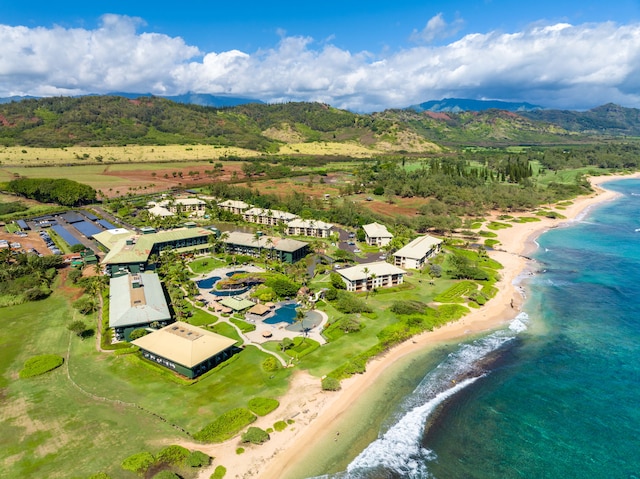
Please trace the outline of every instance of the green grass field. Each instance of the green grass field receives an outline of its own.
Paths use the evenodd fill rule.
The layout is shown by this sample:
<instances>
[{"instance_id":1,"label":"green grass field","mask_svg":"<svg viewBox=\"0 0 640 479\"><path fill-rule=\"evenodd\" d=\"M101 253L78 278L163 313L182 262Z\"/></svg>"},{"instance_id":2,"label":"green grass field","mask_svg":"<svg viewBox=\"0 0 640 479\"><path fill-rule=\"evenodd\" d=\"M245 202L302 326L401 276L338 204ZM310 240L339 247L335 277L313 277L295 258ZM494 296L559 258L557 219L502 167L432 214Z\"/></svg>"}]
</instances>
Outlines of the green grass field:
<instances>
[{"instance_id":1,"label":"green grass field","mask_svg":"<svg viewBox=\"0 0 640 479\"><path fill-rule=\"evenodd\" d=\"M96 352L94 337L81 341L65 328L75 317L66 297L56 293L46 300L1 309L0 314L0 391L3 397L0 412L0 477L47 477L52 478L85 477L103 470L115 479L135 478L134 474L121 470L119 464L125 457L143 450L157 451L159 441L170 441L189 437L169 425L173 423L191 432L196 431L225 411L244 404L253 397L280 397L287 388L290 369L267 373L259 366L267 355L250 346L224 367L196 383L189 385L178 384L145 363L135 355L119 355ZM28 358L41 354L56 354L65 357L70 344L70 360L54 371L29 379L18 379L18 373ZM165 418L165 422L137 408L125 406L114 401L136 404Z\"/></svg>"}]
</instances>

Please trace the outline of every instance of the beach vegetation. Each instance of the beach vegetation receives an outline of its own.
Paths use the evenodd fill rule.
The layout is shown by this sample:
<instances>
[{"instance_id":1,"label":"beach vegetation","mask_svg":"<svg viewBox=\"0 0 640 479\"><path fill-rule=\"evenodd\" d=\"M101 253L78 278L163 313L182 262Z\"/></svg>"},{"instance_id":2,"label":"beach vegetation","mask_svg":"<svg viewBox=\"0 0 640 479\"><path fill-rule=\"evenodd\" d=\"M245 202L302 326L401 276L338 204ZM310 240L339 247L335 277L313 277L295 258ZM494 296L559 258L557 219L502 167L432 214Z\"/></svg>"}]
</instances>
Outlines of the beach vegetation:
<instances>
[{"instance_id":1,"label":"beach vegetation","mask_svg":"<svg viewBox=\"0 0 640 479\"><path fill-rule=\"evenodd\" d=\"M194 468L200 467L207 466L211 463L212 459L209 455L197 450L195 450L190 452L190 453L186 458L185 462L187 466Z\"/></svg>"},{"instance_id":2,"label":"beach vegetation","mask_svg":"<svg viewBox=\"0 0 640 479\"><path fill-rule=\"evenodd\" d=\"M340 381L337 378L329 376L326 376L326 377L322 379L321 384L323 390L328 391L337 391L341 389Z\"/></svg>"},{"instance_id":3,"label":"beach vegetation","mask_svg":"<svg viewBox=\"0 0 640 479\"><path fill-rule=\"evenodd\" d=\"M249 410L259 416L265 416L279 407L279 403L276 399L256 397L249 400L248 405Z\"/></svg>"},{"instance_id":4,"label":"beach vegetation","mask_svg":"<svg viewBox=\"0 0 640 479\"><path fill-rule=\"evenodd\" d=\"M242 429L256 420L257 418L252 412L245 408L235 408L223 414L207 425L202 429L193 435L194 439L203 442L211 443L222 442L238 434Z\"/></svg>"},{"instance_id":5,"label":"beach vegetation","mask_svg":"<svg viewBox=\"0 0 640 479\"><path fill-rule=\"evenodd\" d=\"M213 473L210 477L210 479L222 479L225 477L227 470L224 466L220 465L218 465L215 469ZM244 448L238 448L236 451L237 455L239 450L242 449L242 452L244 452Z\"/></svg>"},{"instance_id":6,"label":"beach vegetation","mask_svg":"<svg viewBox=\"0 0 640 479\"><path fill-rule=\"evenodd\" d=\"M278 421L274 423L273 428L276 432L281 432L287 428L288 426L287 422L285 421Z\"/></svg>"},{"instance_id":7,"label":"beach vegetation","mask_svg":"<svg viewBox=\"0 0 640 479\"><path fill-rule=\"evenodd\" d=\"M244 453L245 452L245 448L241 447L236 448L236 451L235 451L237 455L240 455Z\"/></svg>"},{"instance_id":8,"label":"beach vegetation","mask_svg":"<svg viewBox=\"0 0 640 479\"><path fill-rule=\"evenodd\" d=\"M45 354L30 358L25 363L23 368L19 373L20 378L24 379L44 374L61 366L64 361L63 357L53 354Z\"/></svg>"},{"instance_id":9,"label":"beach vegetation","mask_svg":"<svg viewBox=\"0 0 640 479\"><path fill-rule=\"evenodd\" d=\"M179 475L172 471L168 470L162 470L153 476L153 479L181 479Z\"/></svg>"},{"instance_id":10,"label":"beach vegetation","mask_svg":"<svg viewBox=\"0 0 640 479\"><path fill-rule=\"evenodd\" d=\"M123 460L121 464L122 469L133 472L139 474L143 474L155 463L155 459L153 455L149 452L145 451L146 452L140 452L132 455Z\"/></svg>"},{"instance_id":11,"label":"beach vegetation","mask_svg":"<svg viewBox=\"0 0 640 479\"><path fill-rule=\"evenodd\" d=\"M159 463L164 463L177 466L185 464L186 460L189 456L191 454L189 450L181 446L177 445L171 445L162 449L156 456L156 461Z\"/></svg>"},{"instance_id":12,"label":"beach vegetation","mask_svg":"<svg viewBox=\"0 0 640 479\"><path fill-rule=\"evenodd\" d=\"M293 339L293 345L284 352L295 359L300 359L307 355L311 353L320 347L320 344L316 341L312 339L298 336Z\"/></svg>"},{"instance_id":13,"label":"beach vegetation","mask_svg":"<svg viewBox=\"0 0 640 479\"><path fill-rule=\"evenodd\" d=\"M260 428L256 427L250 427L241 435L241 441L244 443L249 443L258 445L268 441L270 438L269 434L264 430Z\"/></svg>"}]
</instances>

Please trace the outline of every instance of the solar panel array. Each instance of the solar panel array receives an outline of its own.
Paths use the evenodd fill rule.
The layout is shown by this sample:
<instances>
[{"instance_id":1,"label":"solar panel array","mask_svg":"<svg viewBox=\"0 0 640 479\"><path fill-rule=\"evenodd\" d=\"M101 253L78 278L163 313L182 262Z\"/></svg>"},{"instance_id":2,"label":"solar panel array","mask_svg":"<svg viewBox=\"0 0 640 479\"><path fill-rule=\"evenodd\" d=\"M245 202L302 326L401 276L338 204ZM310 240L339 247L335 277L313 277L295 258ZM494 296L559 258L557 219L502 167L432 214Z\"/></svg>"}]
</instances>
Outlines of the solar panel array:
<instances>
[{"instance_id":1,"label":"solar panel array","mask_svg":"<svg viewBox=\"0 0 640 479\"><path fill-rule=\"evenodd\" d=\"M89 222L85 221L81 221L73 224L72 226L85 236L88 238L94 237L92 236L99 233L103 230Z\"/></svg>"},{"instance_id":2,"label":"solar panel array","mask_svg":"<svg viewBox=\"0 0 640 479\"><path fill-rule=\"evenodd\" d=\"M16 221L17 225L23 230L28 230L30 229L25 220L24 220L21 219Z\"/></svg>"},{"instance_id":3,"label":"solar panel array","mask_svg":"<svg viewBox=\"0 0 640 479\"><path fill-rule=\"evenodd\" d=\"M84 211L79 212L88 219L92 221L94 221L98 220L98 217L91 213Z\"/></svg>"},{"instance_id":4,"label":"solar panel array","mask_svg":"<svg viewBox=\"0 0 640 479\"><path fill-rule=\"evenodd\" d=\"M98 223L107 229L116 229L116 226L113 226L112 224L105 220L98 220L97 223Z\"/></svg>"},{"instance_id":5,"label":"solar panel array","mask_svg":"<svg viewBox=\"0 0 640 479\"><path fill-rule=\"evenodd\" d=\"M58 215L62 218L67 222L70 223L74 223L78 222L83 221L83 218L78 214L74 212L68 212L60 215Z\"/></svg>"},{"instance_id":6,"label":"solar panel array","mask_svg":"<svg viewBox=\"0 0 640 479\"><path fill-rule=\"evenodd\" d=\"M77 244L82 244L74 236L61 225L54 225L51 227L69 246L73 246Z\"/></svg>"}]
</instances>

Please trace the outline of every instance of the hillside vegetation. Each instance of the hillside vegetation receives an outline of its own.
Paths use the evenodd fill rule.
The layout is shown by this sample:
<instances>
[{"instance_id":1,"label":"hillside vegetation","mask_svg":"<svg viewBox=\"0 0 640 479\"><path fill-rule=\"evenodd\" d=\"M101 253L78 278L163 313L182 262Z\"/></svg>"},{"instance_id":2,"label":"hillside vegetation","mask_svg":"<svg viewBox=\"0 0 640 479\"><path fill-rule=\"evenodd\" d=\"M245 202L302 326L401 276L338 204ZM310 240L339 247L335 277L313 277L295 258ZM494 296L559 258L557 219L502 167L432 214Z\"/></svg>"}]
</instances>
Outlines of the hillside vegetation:
<instances>
[{"instance_id":1,"label":"hillside vegetation","mask_svg":"<svg viewBox=\"0 0 640 479\"><path fill-rule=\"evenodd\" d=\"M438 150L433 144L491 146L567 144L585 142L585 135L640 135L640 110L607 105L585 112L563 112L547 110L514 113L501 110L457 113L403 110L392 110L370 114L357 114L319 103L249 104L225 108L217 108L177 103L158 97L125 98L116 96L88 96L30 99L0 105L0 144L7 146L42 147L152 145L211 145L221 147L236 147L264 153L277 153L285 145L291 145L292 152L303 154L323 154L322 149L300 148L296 145L317 143L330 145L343 144L378 151L416 152L421 153Z\"/></svg>"}]
</instances>

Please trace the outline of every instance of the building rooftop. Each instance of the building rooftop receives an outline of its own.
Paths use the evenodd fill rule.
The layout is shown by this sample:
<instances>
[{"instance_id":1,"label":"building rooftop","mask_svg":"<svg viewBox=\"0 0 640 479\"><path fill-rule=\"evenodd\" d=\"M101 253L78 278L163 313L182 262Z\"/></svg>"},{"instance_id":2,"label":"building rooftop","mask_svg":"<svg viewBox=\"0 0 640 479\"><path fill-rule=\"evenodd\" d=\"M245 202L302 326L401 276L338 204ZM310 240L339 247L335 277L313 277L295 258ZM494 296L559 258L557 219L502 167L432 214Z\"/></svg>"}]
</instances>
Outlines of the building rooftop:
<instances>
[{"instance_id":1,"label":"building rooftop","mask_svg":"<svg viewBox=\"0 0 640 479\"><path fill-rule=\"evenodd\" d=\"M176 229L141 235L129 235L114 244L102 262L104 264L124 264L131 263L146 262L155 244L162 243L171 242L212 235L212 231L202 228L180 228ZM127 240L131 240L131 244L127 244Z\"/></svg>"},{"instance_id":2,"label":"building rooftop","mask_svg":"<svg viewBox=\"0 0 640 479\"><path fill-rule=\"evenodd\" d=\"M251 205L239 200L227 200L222 202L218 203L218 206L223 207L229 207L233 208L246 209L251 207L253 205Z\"/></svg>"},{"instance_id":3,"label":"building rooftop","mask_svg":"<svg viewBox=\"0 0 640 479\"><path fill-rule=\"evenodd\" d=\"M229 308L235 311L240 311L254 306L256 304L251 301L244 299L239 299L232 297L227 297L220 301L219 302L220 304Z\"/></svg>"},{"instance_id":4,"label":"building rooftop","mask_svg":"<svg viewBox=\"0 0 640 479\"><path fill-rule=\"evenodd\" d=\"M288 227L299 228L304 228L327 229L331 229L334 225L322 221L316 220L312 220L294 219L287 224Z\"/></svg>"},{"instance_id":5,"label":"building rooftop","mask_svg":"<svg viewBox=\"0 0 640 479\"><path fill-rule=\"evenodd\" d=\"M109 250L119 241L134 234L133 232L123 228L117 228L113 229L109 229L101 232L94 235L93 238Z\"/></svg>"},{"instance_id":6,"label":"building rooftop","mask_svg":"<svg viewBox=\"0 0 640 479\"><path fill-rule=\"evenodd\" d=\"M338 273L346 279L352 281L364 280L367 278L371 278L374 274L378 277L397 274L406 274L405 270L384 261L378 261L380 262L367 263L361 264L348 268L338 270ZM363 270L368 267L368 273Z\"/></svg>"},{"instance_id":7,"label":"building rooftop","mask_svg":"<svg viewBox=\"0 0 640 479\"><path fill-rule=\"evenodd\" d=\"M387 229L384 225L374 222L374 223L363 225L362 229L363 228L367 236L374 238L393 238L393 236Z\"/></svg>"},{"instance_id":8,"label":"building rooftop","mask_svg":"<svg viewBox=\"0 0 640 479\"><path fill-rule=\"evenodd\" d=\"M121 276L110 280L109 327L125 327L157 321L165 321L171 318L169 310L159 278L155 273L138 274Z\"/></svg>"},{"instance_id":9,"label":"building rooftop","mask_svg":"<svg viewBox=\"0 0 640 479\"><path fill-rule=\"evenodd\" d=\"M186 367L191 368L197 365L234 345L236 341L232 339L183 322L176 322L131 342L135 345L145 350Z\"/></svg>"},{"instance_id":10,"label":"building rooftop","mask_svg":"<svg viewBox=\"0 0 640 479\"><path fill-rule=\"evenodd\" d=\"M421 259L435 246L442 243L442 240L428 235L424 235L416 238L405 246L394 253L394 256L415 259Z\"/></svg>"},{"instance_id":11,"label":"building rooftop","mask_svg":"<svg viewBox=\"0 0 640 479\"><path fill-rule=\"evenodd\" d=\"M294 252L308 245L306 244L308 243L292 239L276 237L263 235L258 237L254 234L235 231L228 233L228 237L223 241L225 243L254 248L260 248L268 250L272 248L277 251L290 252Z\"/></svg>"},{"instance_id":12,"label":"building rooftop","mask_svg":"<svg viewBox=\"0 0 640 479\"><path fill-rule=\"evenodd\" d=\"M243 215L264 216L272 218L276 218L285 221L289 221L298 218L298 216L294 214L285 211L272 209L258 208L252 208L243 212Z\"/></svg>"}]
</instances>

